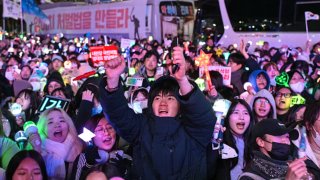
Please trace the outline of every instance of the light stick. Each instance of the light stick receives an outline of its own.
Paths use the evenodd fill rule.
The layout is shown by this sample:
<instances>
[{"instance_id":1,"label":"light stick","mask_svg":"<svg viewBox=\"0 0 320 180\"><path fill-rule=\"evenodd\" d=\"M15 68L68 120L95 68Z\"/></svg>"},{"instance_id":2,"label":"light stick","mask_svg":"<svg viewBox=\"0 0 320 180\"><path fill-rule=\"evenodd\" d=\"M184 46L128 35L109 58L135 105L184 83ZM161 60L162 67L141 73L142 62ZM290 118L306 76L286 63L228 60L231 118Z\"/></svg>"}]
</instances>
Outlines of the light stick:
<instances>
[{"instance_id":1,"label":"light stick","mask_svg":"<svg viewBox=\"0 0 320 180\"><path fill-rule=\"evenodd\" d=\"M205 74L206 76L206 80L210 91L212 89L212 85L211 78L209 73L208 66L210 63L210 59L212 55L212 52L211 54L207 54L202 51L204 50L200 50L200 55L195 58L195 64L200 67L204 67Z\"/></svg>"}]
</instances>

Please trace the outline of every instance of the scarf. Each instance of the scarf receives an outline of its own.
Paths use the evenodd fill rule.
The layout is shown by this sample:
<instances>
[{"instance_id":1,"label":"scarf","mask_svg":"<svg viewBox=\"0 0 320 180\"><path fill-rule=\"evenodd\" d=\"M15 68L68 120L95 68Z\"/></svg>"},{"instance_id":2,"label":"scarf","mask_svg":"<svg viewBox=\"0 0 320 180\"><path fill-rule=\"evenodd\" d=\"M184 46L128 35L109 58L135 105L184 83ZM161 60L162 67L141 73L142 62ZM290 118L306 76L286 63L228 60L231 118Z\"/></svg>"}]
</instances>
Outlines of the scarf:
<instances>
[{"instance_id":1,"label":"scarf","mask_svg":"<svg viewBox=\"0 0 320 180\"><path fill-rule=\"evenodd\" d=\"M43 148L46 154L44 156L47 172L50 179L65 179L66 175L66 171L65 162L73 162L80 153L82 149L76 146L75 145L75 140L69 133L68 135L64 142L62 143L56 142L49 139L45 139L43 144Z\"/></svg>"},{"instance_id":2,"label":"scarf","mask_svg":"<svg viewBox=\"0 0 320 180\"><path fill-rule=\"evenodd\" d=\"M260 152L256 151L254 151L253 165L252 167L256 170L254 171L258 171L260 173L258 175L263 177L265 179L285 178L287 172L288 166L286 162L287 161L280 161L272 159L268 157Z\"/></svg>"}]
</instances>

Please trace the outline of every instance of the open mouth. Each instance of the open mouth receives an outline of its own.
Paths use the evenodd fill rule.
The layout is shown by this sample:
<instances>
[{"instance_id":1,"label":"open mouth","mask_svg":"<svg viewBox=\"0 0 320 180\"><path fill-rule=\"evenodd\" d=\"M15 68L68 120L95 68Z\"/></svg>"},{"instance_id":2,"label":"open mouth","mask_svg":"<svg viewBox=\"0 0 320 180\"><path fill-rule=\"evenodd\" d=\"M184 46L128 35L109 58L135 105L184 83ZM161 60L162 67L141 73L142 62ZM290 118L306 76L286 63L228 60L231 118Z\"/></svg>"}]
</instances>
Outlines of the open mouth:
<instances>
[{"instance_id":1,"label":"open mouth","mask_svg":"<svg viewBox=\"0 0 320 180\"><path fill-rule=\"evenodd\" d=\"M257 110L261 113L265 113L267 111L264 109L259 109Z\"/></svg>"},{"instance_id":2,"label":"open mouth","mask_svg":"<svg viewBox=\"0 0 320 180\"><path fill-rule=\"evenodd\" d=\"M55 131L54 133L54 137L61 138L62 136L62 131L60 129L59 131Z\"/></svg>"},{"instance_id":3,"label":"open mouth","mask_svg":"<svg viewBox=\"0 0 320 180\"><path fill-rule=\"evenodd\" d=\"M107 138L103 140L103 143L107 145L111 144L112 138L111 137L107 137Z\"/></svg>"},{"instance_id":4,"label":"open mouth","mask_svg":"<svg viewBox=\"0 0 320 180\"><path fill-rule=\"evenodd\" d=\"M245 123L243 122L238 122L240 123L236 123L236 127L241 130L243 130L245 126Z\"/></svg>"},{"instance_id":5,"label":"open mouth","mask_svg":"<svg viewBox=\"0 0 320 180\"><path fill-rule=\"evenodd\" d=\"M286 103L283 99L282 101L281 99L280 104L285 104Z\"/></svg>"},{"instance_id":6,"label":"open mouth","mask_svg":"<svg viewBox=\"0 0 320 180\"><path fill-rule=\"evenodd\" d=\"M159 112L160 116L162 114L167 114L168 112L168 110L166 109L160 109Z\"/></svg>"}]
</instances>

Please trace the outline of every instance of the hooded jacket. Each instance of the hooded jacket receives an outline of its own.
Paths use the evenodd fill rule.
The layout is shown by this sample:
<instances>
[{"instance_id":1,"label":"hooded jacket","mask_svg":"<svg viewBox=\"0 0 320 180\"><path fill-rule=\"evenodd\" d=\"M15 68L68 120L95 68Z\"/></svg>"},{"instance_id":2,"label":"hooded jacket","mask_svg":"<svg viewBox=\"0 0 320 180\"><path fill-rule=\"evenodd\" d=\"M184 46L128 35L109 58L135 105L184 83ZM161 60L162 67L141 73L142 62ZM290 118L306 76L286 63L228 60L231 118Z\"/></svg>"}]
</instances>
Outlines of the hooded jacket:
<instances>
[{"instance_id":1,"label":"hooded jacket","mask_svg":"<svg viewBox=\"0 0 320 180\"><path fill-rule=\"evenodd\" d=\"M198 179L206 179L206 148L210 141L216 119L210 104L205 98L202 92L198 89L196 84L192 83L194 89L188 94L184 96L176 96L180 104L181 116L173 117L156 117L158 116L147 117L141 114L135 114L133 110L128 107L124 94L123 88L119 84L119 89L113 92L105 91L106 83L104 79L99 86L101 91L100 101L104 112L109 118L110 122L118 134L133 146L133 167L132 169L133 177L129 179L157 180ZM148 108L152 108L150 105Z\"/></svg>"},{"instance_id":2,"label":"hooded jacket","mask_svg":"<svg viewBox=\"0 0 320 180\"><path fill-rule=\"evenodd\" d=\"M274 98L268 90L264 89L260 90L257 94L256 93L253 97L249 103L249 104L253 112L254 110L254 101L258 98L263 97L261 98L266 98L269 102L271 105L271 107L273 111L273 117L271 118L276 119L277 119L276 105L275 100Z\"/></svg>"},{"instance_id":3,"label":"hooded jacket","mask_svg":"<svg viewBox=\"0 0 320 180\"><path fill-rule=\"evenodd\" d=\"M258 86L256 82L257 76L261 74L263 74L267 81L267 85L266 85L265 89L269 89L270 85L270 79L267 73L265 72L267 71L261 70L256 70L254 71L250 74L248 82L249 81L252 85L252 86L255 91L256 92L260 91L259 90Z\"/></svg>"}]
</instances>

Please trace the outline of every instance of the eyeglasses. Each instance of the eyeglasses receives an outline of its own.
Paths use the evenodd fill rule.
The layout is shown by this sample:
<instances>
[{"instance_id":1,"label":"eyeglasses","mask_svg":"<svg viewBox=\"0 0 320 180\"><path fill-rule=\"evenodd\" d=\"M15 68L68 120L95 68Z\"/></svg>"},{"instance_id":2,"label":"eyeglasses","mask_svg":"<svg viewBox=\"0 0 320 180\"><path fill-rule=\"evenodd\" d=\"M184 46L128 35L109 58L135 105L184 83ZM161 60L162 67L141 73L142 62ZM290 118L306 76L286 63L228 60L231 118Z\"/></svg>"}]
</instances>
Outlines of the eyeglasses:
<instances>
[{"instance_id":1,"label":"eyeglasses","mask_svg":"<svg viewBox=\"0 0 320 180\"><path fill-rule=\"evenodd\" d=\"M285 96L283 97L287 98L291 97L291 93L285 93L277 92L275 96L278 97L280 97Z\"/></svg>"},{"instance_id":2,"label":"eyeglasses","mask_svg":"<svg viewBox=\"0 0 320 180\"><path fill-rule=\"evenodd\" d=\"M269 104L271 103L267 100L263 99L258 99L254 102L261 104L263 103L264 104Z\"/></svg>"},{"instance_id":3,"label":"eyeglasses","mask_svg":"<svg viewBox=\"0 0 320 180\"><path fill-rule=\"evenodd\" d=\"M110 133L114 132L114 130L112 126L108 126L108 127L103 128L105 127L100 127L96 128L94 132L97 134L102 134L106 132L106 130L109 134Z\"/></svg>"}]
</instances>

